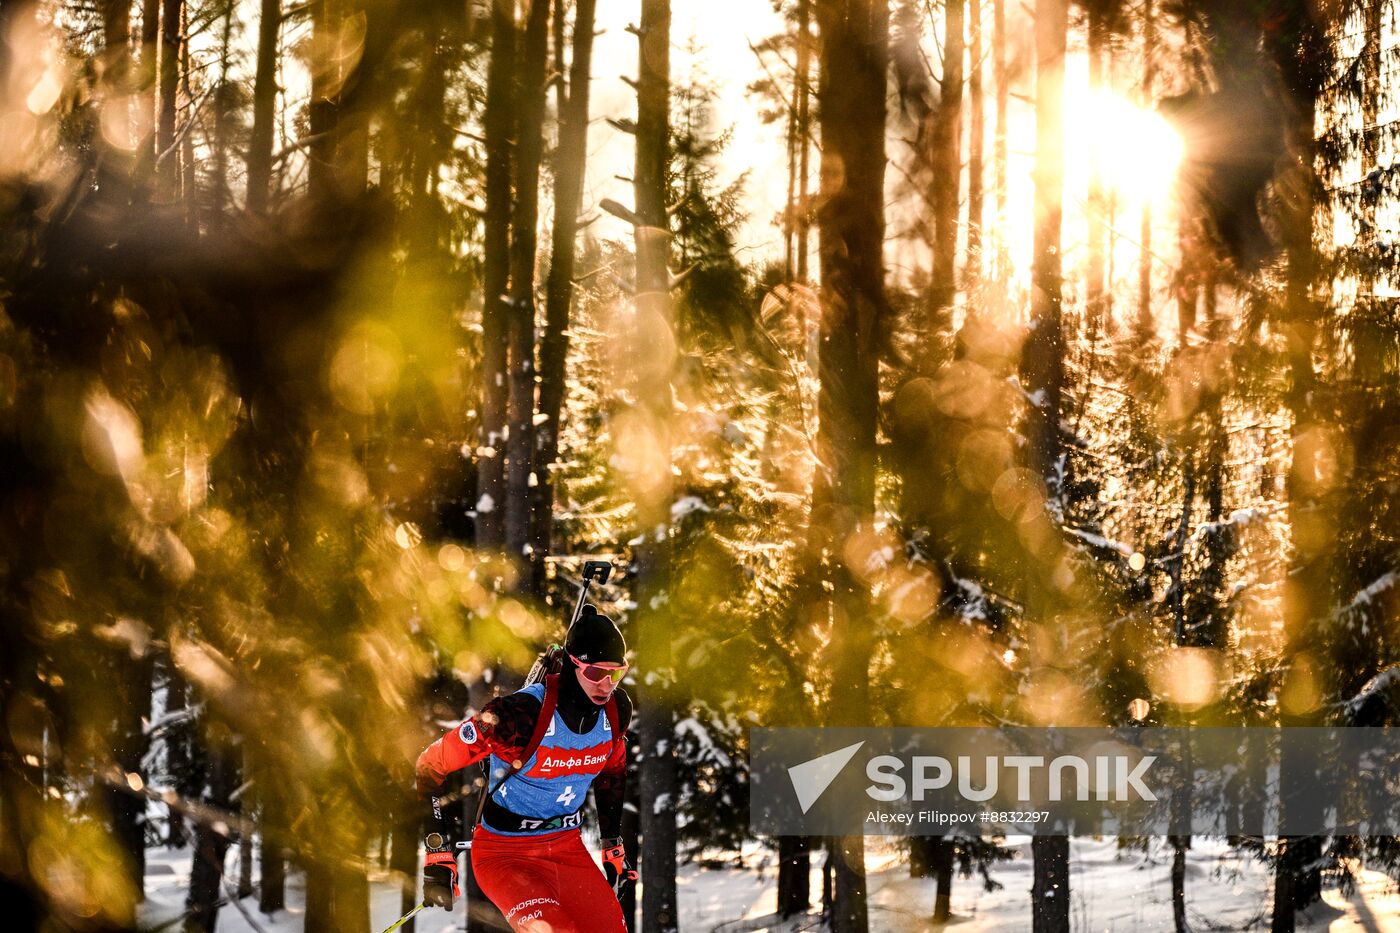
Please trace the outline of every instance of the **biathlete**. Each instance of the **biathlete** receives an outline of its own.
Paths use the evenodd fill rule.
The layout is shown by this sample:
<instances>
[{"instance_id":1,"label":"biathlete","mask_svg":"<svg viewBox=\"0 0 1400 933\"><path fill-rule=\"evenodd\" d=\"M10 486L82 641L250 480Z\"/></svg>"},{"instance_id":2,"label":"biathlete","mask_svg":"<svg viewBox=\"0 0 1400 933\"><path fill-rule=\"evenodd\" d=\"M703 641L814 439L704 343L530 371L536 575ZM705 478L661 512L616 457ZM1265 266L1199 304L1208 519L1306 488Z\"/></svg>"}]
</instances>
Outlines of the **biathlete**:
<instances>
[{"instance_id":1,"label":"biathlete","mask_svg":"<svg viewBox=\"0 0 1400 933\"><path fill-rule=\"evenodd\" d=\"M417 791L431 803L424 871L424 902L451 910L458 887L455 854L438 801L446 775L488 758L488 795L472 835L470 857L479 885L515 931L589 932L626 930L619 900L637 874L625 856L620 834L627 759L626 734L633 710L629 696L618 685L628 669L624 639L612 621L588 604L568 632L557 672L514 693L490 700L478 716L469 718L430 745L416 761ZM582 806L592 786L603 848L601 873L580 839Z\"/></svg>"}]
</instances>

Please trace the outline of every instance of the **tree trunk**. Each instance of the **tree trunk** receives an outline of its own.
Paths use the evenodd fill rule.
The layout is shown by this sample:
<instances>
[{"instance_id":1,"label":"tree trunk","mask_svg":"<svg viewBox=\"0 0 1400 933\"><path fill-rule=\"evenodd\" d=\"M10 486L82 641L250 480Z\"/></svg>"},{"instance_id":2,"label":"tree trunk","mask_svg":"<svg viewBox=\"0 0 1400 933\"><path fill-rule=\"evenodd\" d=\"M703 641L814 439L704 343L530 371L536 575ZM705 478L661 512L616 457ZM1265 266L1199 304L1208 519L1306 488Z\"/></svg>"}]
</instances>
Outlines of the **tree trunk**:
<instances>
[{"instance_id":1,"label":"tree trunk","mask_svg":"<svg viewBox=\"0 0 1400 933\"><path fill-rule=\"evenodd\" d=\"M1367 0L1365 7L1364 45L1361 54L1362 92L1360 102L1362 110L1362 175L1369 176L1380 169L1381 141L1383 130L1380 125L1382 100L1383 7L1389 0ZM1361 207L1361 217L1365 222L1366 238L1362 244L1374 249L1377 239L1379 203L1384 195L1377 194L1366 198ZM1375 277L1368 268L1361 273L1357 292L1363 300L1373 299L1375 290Z\"/></svg>"},{"instance_id":2,"label":"tree trunk","mask_svg":"<svg viewBox=\"0 0 1400 933\"><path fill-rule=\"evenodd\" d=\"M806 913L810 906L811 895L810 886L810 847L807 837L781 836L778 841L779 872L777 882L777 899L779 916L784 919Z\"/></svg>"},{"instance_id":3,"label":"tree trunk","mask_svg":"<svg viewBox=\"0 0 1400 933\"><path fill-rule=\"evenodd\" d=\"M152 664L149 658L134 659L124 652L113 658L112 673L116 693L113 758L123 774L143 783L147 776L143 762L149 743L143 726L150 715ZM113 833L121 849L124 873L138 901L144 898L146 802L144 797L131 793L125 787L109 789L106 795L111 811Z\"/></svg>"},{"instance_id":4,"label":"tree trunk","mask_svg":"<svg viewBox=\"0 0 1400 933\"><path fill-rule=\"evenodd\" d=\"M1264 43L1289 93L1282 96L1288 108L1285 126L1288 160L1274 188L1289 193L1280 212L1279 230L1286 257L1283 325L1290 378L1286 402L1292 414L1292 461L1287 481L1289 518L1294 552L1283 597L1283 668L1285 678L1309 676L1320 699L1311 709L1280 704L1279 724L1285 728L1326 726L1329 705L1321 702L1337 689L1328 670L1321 662L1305 673L1297 663L1305 652L1317 652L1319 637L1335 605L1338 528L1332 517L1337 510L1336 489L1316 476L1316 458L1328 450L1335 413L1323 407L1331 394L1313 367L1318 334L1325 325L1317 286L1328 278L1317 251L1317 209L1322 188L1317 172L1316 122L1319 98L1332 79L1322 28L1305 8L1290 5L1280 11L1279 29L1264 31ZM1277 861L1273 930L1293 929L1295 911L1321 898L1322 838L1280 835L1283 854ZM1280 761L1281 818L1317 819L1321 802L1293 777L1295 766L1287 755Z\"/></svg>"},{"instance_id":5,"label":"tree trunk","mask_svg":"<svg viewBox=\"0 0 1400 933\"><path fill-rule=\"evenodd\" d=\"M936 885L935 903L932 919L934 923L940 924L947 923L951 917L951 890L954 872L955 843L951 837L944 837L936 840L933 850L932 871Z\"/></svg>"},{"instance_id":6,"label":"tree trunk","mask_svg":"<svg viewBox=\"0 0 1400 933\"><path fill-rule=\"evenodd\" d=\"M629 749L628 781L623 813L621 830L625 852L632 858L634 864L640 863L641 846L639 842L640 820L640 784L638 763L640 743L634 736ZM637 885L629 885L620 901L628 933L635 933L637 926Z\"/></svg>"},{"instance_id":7,"label":"tree trunk","mask_svg":"<svg viewBox=\"0 0 1400 933\"><path fill-rule=\"evenodd\" d=\"M282 849L276 840L284 823L275 816L280 810L279 797L274 789L264 785L260 790L259 823L261 831L262 843L259 849L259 910L265 914L271 915L285 908L285 861Z\"/></svg>"},{"instance_id":8,"label":"tree trunk","mask_svg":"<svg viewBox=\"0 0 1400 933\"><path fill-rule=\"evenodd\" d=\"M421 871L418 856L418 852L422 821L416 799L402 807L393 823L390 844L390 868L392 873L398 877L400 890L399 914L406 914L420 902L418 896L418 884ZM410 919L399 929L406 933L415 933L415 919Z\"/></svg>"},{"instance_id":9,"label":"tree trunk","mask_svg":"<svg viewBox=\"0 0 1400 933\"><path fill-rule=\"evenodd\" d=\"M105 67L113 73L107 76L108 80L115 80L119 90L125 77L124 73L129 64L131 40L131 0L102 0L101 7L103 31L103 55Z\"/></svg>"},{"instance_id":10,"label":"tree trunk","mask_svg":"<svg viewBox=\"0 0 1400 933\"><path fill-rule=\"evenodd\" d=\"M511 199L512 128L514 121L514 86L516 31L513 3L492 2L492 48L483 121L487 159L485 183L486 206L484 222L482 339L477 494L475 509L475 537L478 548L497 549L504 545L505 471L505 436L507 397L507 337Z\"/></svg>"},{"instance_id":11,"label":"tree trunk","mask_svg":"<svg viewBox=\"0 0 1400 933\"><path fill-rule=\"evenodd\" d=\"M544 592L544 559L552 550L552 522L555 493L554 467L558 458L563 404L567 393L566 370L578 226L586 164L591 67L596 0L577 0L567 98L560 108L560 134L555 173L555 207L550 266L546 287L546 321L541 343L539 404L540 422L536 430L534 470L538 481L533 491L531 538L535 592Z\"/></svg>"},{"instance_id":12,"label":"tree trunk","mask_svg":"<svg viewBox=\"0 0 1400 933\"><path fill-rule=\"evenodd\" d=\"M369 933L369 886L367 877L363 872L345 867L339 853L317 853L317 860L306 865L306 906L304 933Z\"/></svg>"},{"instance_id":13,"label":"tree trunk","mask_svg":"<svg viewBox=\"0 0 1400 933\"><path fill-rule=\"evenodd\" d=\"M983 83L982 0L968 0L969 74L968 83L970 111L968 177L968 236L966 277L969 282L975 282L981 277L982 263L982 235L984 204L984 178L985 109Z\"/></svg>"},{"instance_id":14,"label":"tree trunk","mask_svg":"<svg viewBox=\"0 0 1400 933\"><path fill-rule=\"evenodd\" d=\"M1173 919L1175 933L1190 933L1190 928L1187 921L1185 889L1186 867L1186 853L1190 848L1189 837L1174 836L1171 840L1173 851L1173 859L1170 873Z\"/></svg>"},{"instance_id":15,"label":"tree trunk","mask_svg":"<svg viewBox=\"0 0 1400 933\"><path fill-rule=\"evenodd\" d=\"M191 233L198 233L198 211L200 206L197 194L197 168L194 143L195 139L194 133L196 112L191 82L192 68L188 38L190 9L186 2L182 7L179 28L181 38L179 62L180 66L180 86L186 109L184 130L180 135L178 164L180 169L180 192L184 213L184 223Z\"/></svg>"},{"instance_id":16,"label":"tree trunk","mask_svg":"<svg viewBox=\"0 0 1400 933\"><path fill-rule=\"evenodd\" d=\"M543 145L543 124L548 56L549 0L532 0L526 23L516 85L515 192L510 263L510 302L507 324L509 382L507 412L505 532L505 549L515 562L523 559L529 538L535 399L535 267L537 247L539 176Z\"/></svg>"},{"instance_id":17,"label":"tree trunk","mask_svg":"<svg viewBox=\"0 0 1400 933\"><path fill-rule=\"evenodd\" d=\"M248 822L240 833L239 844L239 875L237 887L237 895L239 899L251 897L254 892L253 878L254 844L254 833L252 827L252 808L240 803L239 809L247 818Z\"/></svg>"},{"instance_id":18,"label":"tree trunk","mask_svg":"<svg viewBox=\"0 0 1400 933\"><path fill-rule=\"evenodd\" d=\"M1032 900L1033 904L1032 929L1038 933L1068 933L1070 926L1069 845L1067 837L1057 836L1037 836L1032 839L1033 873Z\"/></svg>"},{"instance_id":19,"label":"tree trunk","mask_svg":"<svg viewBox=\"0 0 1400 933\"><path fill-rule=\"evenodd\" d=\"M332 179L336 197L345 201L360 197L368 190L369 172L369 132L374 98L384 83L374 77L384 73L379 70L386 41L385 14L392 6L380 0L338 0L335 24L340 30L353 19L365 23L361 49L358 61L338 60L336 74L337 94L334 102L333 163Z\"/></svg>"},{"instance_id":20,"label":"tree trunk","mask_svg":"<svg viewBox=\"0 0 1400 933\"><path fill-rule=\"evenodd\" d=\"M231 37L235 0L224 0L220 46L220 58L218 84L213 93L214 118L212 179L211 184L211 225L222 224L229 193L228 176L229 150L229 124L234 115L236 100L234 91L229 79L229 67L231 52Z\"/></svg>"},{"instance_id":21,"label":"tree trunk","mask_svg":"<svg viewBox=\"0 0 1400 933\"><path fill-rule=\"evenodd\" d=\"M963 56L965 52L965 3L961 0L944 0L944 72L939 83L938 107L934 114L934 154L931 161L934 183L931 200L934 217L934 268L932 272L932 313L929 337L935 339L952 325L947 316L958 295L958 225L959 207L962 202L962 140ZM951 912L953 873L953 842L945 836L924 839L924 851L935 886L933 923L946 923ZM977 59L973 56L973 69L977 70Z\"/></svg>"},{"instance_id":22,"label":"tree trunk","mask_svg":"<svg viewBox=\"0 0 1400 933\"><path fill-rule=\"evenodd\" d=\"M641 697L649 706L642 708L639 733L642 750L640 792L642 808L640 827L642 851L641 872L649 881L643 886L641 909L642 929L651 933L663 933L679 929L676 880L677 846L675 797L678 786L674 751L675 715L671 690L652 685L650 690L642 690ZM661 555L655 553L644 568L655 580L658 573L669 568L660 564ZM669 652L668 647L646 652L649 658ZM653 640L660 639L662 629L650 631ZM659 588L650 587L644 592L657 593Z\"/></svg>"},{"instance_id":23,"label":"tree trunk","mask_svg":"<svg viewBox=\"0 0 1400 933\"><path fill-rule=\"evenodd\" d=\"M1067 14L1065 0L1039 0L1036 9L1036 149L1031 320L1022 355L1021 378L1026 391L1035 401L1030 410L1028 437L1032 467L1042 476L1051 497L1061 494L1061 438L1059 426L1064 379L1064 341L1061 304L1062 279L1060 249L1063 185L1063 86Z\"/></svg>"},{"instance_id":24,"label":"tree trunk","mask_svg":"<svg viewBox=\"0 0 1400 933\"><path fill-rule=\"evenodd\" d=\"M303 921L303 933L333 933L333 929L329 924L327 918L331 910L328 871L324 866L314 862L304 863L305 909Z\"/></svg>"},{"instance_id":25,"label":"tree trunk","mask_svg":"<svg viewBox=\"0 0 1400 933\"><path fill-rule=\"evenodd\" d=\"M804 284L808 279L808 268L811 216L809 186L811 139L811 54L813 43L810 26L811 16L811 0L798 0L798 25L796 61L797 71L795 78L799 92L798 98L797 129L798 162L796 279Z\"/></svg>"},{"instance_id":26,"label":"tree trunk","mask_svg":"<svg viewBox=\"0 0 1400 933\"><path fill-rule=\"evenodd\" d=\"M156 170L162 202L172 206L178 200L180 180L179 169L180 161L175 151L177 114L182 38L180 27L183 9L183 0L161 0L161 40L159 70L159 112L156 135Z\"/></svg>"},{"instance_id":27,"label":"tree trunk","mask_svg":"<svg viewBox=\"0 0 1400 933\"><path fill-rule=\"evenodd\" d=\"M1228 454L1229 438L1224 422L1222 400L1225 390L1221 383L1209 383L1203 398L1206 422L1206 435L1204 455L1204 496L1206 503L1206 520L1216 527L1225 519L1226 458ZM1226 601L1227 564L1235 548L1226 534L1217 533L1209 536L1206 542L1206 565L1202 572L1206 578L1202 589L1210 594L1209 616L1195 619L1199 632L1197 641L1209 648L1228 649L1227 616L1223 609ZM1218 265L1213 260L1205 280L1205 305L1208 339L1218 348L1225 337L1224 323L1217 311Z\"/></svg>"},{"instance_id":28,"label":"tree trunk","mask_svg":"<svg viewBox=\"0 0 1400 933\"><path fill-rule=\"evenodd\" d=\"M1320 269L1314 243L1314 209L1318 182L1315 170L1314 101L1295 100L1297 110L1289 124L1289 146L1292 159L1284 189L1304 195L1290 199L1281 227L1287 260L1285 291L1290 388L1287 401L1293 416L1292 443L1294 455L1287 483L1295 556L1284 598L1284 664L1289 665L1314 641L1318 624L1328 616L1332 602L1330 563L1336 543L1336 527L1314 517L1327 514L1326 491L1313 478L1313 456L1303 452L1315 451L1323 416L1314 408L1319 380L1312 364L1319 314L1311 289ZM1276 863L1273 933L1294 929L1294 912L1320 898L1319 837L1280 837L1283 854ZM1300 810L1316 808L1317 800L1290 789L1288 760L1281 762L1282 808ZM1280 721L1285 728L1323 725L1318 710L1281 710Z\"/></svg>"},{"instance_id":29,"label":"tree trunk","mask_svg":"<svg viewBox=\"0 0 1400 933\"><path fill-rule=\"evenodd\" d=\"M1008 166L1007 128L1009 96L1009 73L1006 56L1005 0L993 0L993 75L996 88L995 107L996 128L993 144L993 171L996 207L995 228L998 232L995 277L997 283L1003 283L1009 274L1006 261L1005 228L1007 221L1008 178L1007 174Z\"/></svg>"},{"instance_id":30,"label":"tree trunk","mask_svg":"<svg viewBox=\"0 0 1400 933\"><path fill-rule=\"evenodd\" d=\"M247 750L245 757L246 777L256 786L257 800L257 830L261 843L257 850L259 872L258 909L265 914L271 915L285 908L286 854L282 843L290 834L289 821L285 816L287 805L283 790L255 753L263 750L264 746L259 743Z\"/></svg>"},{"instance_id":31,"label":"tree trunk","mask_svg":"<svg viewBox=\"0 0 1400 933\"><path fill-rule=\"evenodd\" d=\"M1363 89L1362 102L1363 149L1364 159L1362 167L1363 171L1373 170L1379 163L1381 132L1377 125L1381 106L1381 97L1384 7L1389 6L1389 0L1366 0L1362 73Z\"/></svg>"},{"instance_id":32,"label":"tree trunk","mask_svg":"<svg viewBox=\"0 0 1400 933\"><path fill-rule=\"evenodd\" d=\"M1181 216L1178 225L1178 247L1179 259L1175 275L1175 287L1178 319L1177 336L1178 353L1189 345L1190 334L1196 323L1198 311L1198 296L1199 272L1202 259L1200 241L1196 234L1194 218Z\"/></svg>"},{"instance_id":33,"label":"tree trunk","mask_svg":"<svg viewBox=\"0 0 1400 933\"><path fill-rule=\"evenodd\" d=\"M555 2L552 7L551 43L551 54L552 82L555 94L556 121L561 129L568 100L569 88L565 77L568 73L567 48L567 0L563 2Z\"/></svg>"},{"instance_id":34,"label":"tree trunk","mask_svg":"<svg viewBox=\"0 0 1400 933\"><path fill-rule=\"evenodd\" d=\"M1087 211L1088 231L1087 241L1086 320L1091 346L1104 327L1106 314L1105 257L1107 230L1108 200L1103 181L1103 158L1097 149L1092 147L1089 156L1089 181ZM1088 14L1088 64L1090 93L1101 91L1105 85L1105 64L1109 40L1104 3L1089 3Z\"/></svg>"},{"instance_id":35,"label":"tree trunk","mask_svg":"<svg viewBox=\"0 0 1400 933\"><path fill-rule=\"evenodd\" d=\"M311 96L307 106L311 138L308 147L308 193L314 204L325 206L335 197L334 171L335 155L336 106L332 96L336 93L336 65L332 53L336 28L333 0L309 0L314 47L319 52L310 63L311 77Z\"/></svg>"},{"instance_id":36,"label":"tree trunk","mask_svg":"<svg viewBox=\"0 0 1400 933\"><path fill-rule=\"evenodd\" d=\"M192 764L189 746L191 724L187 721L169 723L164 730L164 742L166 750L166 766L176 791L182 796L197 792L198 787L191 787L191 772ZM187 687L183 677L167 657L164 662L167 673L165 684L166 695L165 712L167 716L185 710L187 701ZM170 806L169 811L169 824L167 836L167 846L172 849L184 847L190 840L185 818L176 807Z\"/></svg>"},{"instance_id":37,"label":"tree trunk","mask_svg":"<svg viewBox=\"0 0 1400 933\"><path fill-rule=\"evenodd\" d=\"M1067 21L1066 0L1039 0L1035 9L1036 69L1036 148L1032 274L1032 317L1021 360L1021 382L1032 400L1026 426L1030 467L1041 477L1050 499L1063 499L1069 473L1060 428L1065 361L1061 301L1061 267L1060 246L1063 185L1063 92ZM1033 841L1033 929L1038 933L1068 933L1070 916L1069 843L1066 837L1038 836ZM1049 601L1044 592L1051 584L1033 579L1026 609L1034 624L1049 620L1036 618Z\"/></svg>"},{"instance_id":38,"label":"tree trunk","mask_svg":"<svg viewBox=\"0 0 1400 933\"><path fill-rule=\"evenodd\" d=\"M867 584L853 573L842 554L847 542L873 523L878 409L878 364L881 324L886 309L883 268L886 80L888 60L889 9L886 0L816 0L815 9L821 35L819 105L822 146L822 188L819 211L822 319L820 345L817 453L823 468L817 472L812 495L811 544L815 566L824 568L832 622L831 639L835 664L827 720L833 725L859 725L868 702L868 671L872 648L870 593ZM833 840L834 895L830 927L837 933L864 933L868 926L863 837L856 835Z\"/></svg>"},{"instance_id":39,"label":"tree trunk","mask_svg":"<svg viewBox=\"0 0 1400 933\"><path fill-rule=\"evenodd\" d=\"M786 148L787 170L787 182L785 208L783 216L784 250L783 282L790 287L795 275L796 225L796 197L798 166L798 112L801 89L799 78L795 74L787 114Z\"/></svg>"},{"instance_id":40,"label":"tree trunk","mask_svg":"<svg viewBox=\"0 0 1400 933\"><path fill-rule=\"evenodd\" d=\"M139 89L137 127L139 134L139 151L143 169L149 170L156 152L155 145L155 130L158 120L157 97L160 26L160 0L141 0L141 38L138 85Z\"/></svg>"},{"instance_id":41,"label":"tree trunk","mask_svg":"<svg viewBox=\"0 0 1400 933\"><path fill-rule=\"evenodd\" d=\"M281 19L281 0L261 0L261 6L253 98L253 119L247 159L247 209L256 214L264 214L268 208L271 192L272 164L276 99L278 94L277 73Z\"/></svg>"},{"instance_id":42,"label":"tree trunk","mask_svg":"<svg viewBox=\"0 0 1400 933\"><path fill-rule=\"evenodd\" d=\"M961 187L961 133L964 72L964 0L946 0L943 63L939 101L934 115L933 150L930 166L932 171L933 259L931 299L933 317L929 334L937 333L944 313L953 305L956 291L956 258Z\"/></svg>"},{"instance_id":43,"label":"tree trunk","mask_svg":"<svg viewBox=\"0 0 1400 933\"><path fill-rule=\"evenodd\" d=\"M1140 224L1139 242L1140 246L1137 315L1135 327L1135 341L1141 345L1148 343L1155 330L1155 317L1152 306L1152 216L1149 199L1144 199ZM1156 52L1156 32L1153 0L1144 0L1143 54L1144 74L1141 92L1142 106L1151 106L1154 92L1153 85L1154 70L1153 63Z\"/></svg>"},{"instance_id":44,"label":"tree trunk","mask_svg":"<svg viewBox=\"0 0 1400 933\"><path fill-rule=\"evenodd\" d=\"M1191 933L1187 916L1186 885L1187 853L1191 847L1191 836L1187 834L1175 834L1168 837L1173 850L1171 874L1171 895L1175 933ZM1182 793L1174 794L1171 801L1169 818L1175 828L1190 828L1191 814L1193 807L1192 789L1188 781ZM1192 770L1192 758L1188 739L1182 766L1185 773L1190 774Z\"/></svg>"},{"instance_id":45,"label":"tree trunk","mask_svg":"<svg viewBox=\"0 0 1400 933\"><path fill-rule=\"evenodd\" d=\"M222 892L225 856L230 843L228 827L218 827L207 821L199 823L195 833L194 853L186 902L187 915L184 926L185 933L214 933ZM214 808L229 810L230 797L236 781L235 770L228 761L228 751L223 748L210 748L207 754L209 763L208 784L208 801Z\"/></svg>"},{"instance_id":46,"label":"tree trunk","mask_svg":"<svg viewBox=\"0 0 1400 933\"><path fill-rule=\"evenodd\" d=\"M835 898L834 887L834 847L837 840L833 837L827 837L822 841L825 852L822 869L822 883L821 902L822 914L829 921L833 914Z\"/></svg>"},{"instance_id":47,"label":"tree trunk","mask_svg":"<svg viewBox=\"0 0 1400 933\"><path fill-rule=\"evenodd\" d=\"M1181 512L1177 526L1170 567L1168 588L1166 600L1173 616L1173 643L1180 648L1186 644L1187 626L1183 581L1191 515L1195 496L1195 465L1189 452L1184 466L1183 499ZM1195 436L1188 433L1185 440L1189 450L1194 451Z\"/></svg>"},{"instance_id":48,"label":"tree trunk","mask_svg":"<svg viewBox=\"0 0 1400 933\"><path fill-rule=\"evenodd\" d=\"M102 77L107 101L104 106L108 108L119 107L125 111L125 119L121 121L122 135L134 141L134 128L131 122L131 106L127 96L131 89L131 0L102 0L102 13L104 46L102 55L103 67Z\"/></svg>"},{"instance_id":49,"label":"tree trunk","mask_svg":"<svg viewBox=\"0 0 1400 933\"><path fill-rule=\"evenodd\" d=\"M668 186L671 0L642 0L639 29L638 108L634 186L638 223L634 230L637 261L635 354L637 414L662 455L653 483L637 486L639 530L648 540L640 547L638 592L639 666L649 673L640 698L642 876L647 879L642 894L642 928L648 932L678 929L676 874L676 772L674 730L676 699L671 653L672 619L669 612L671 473L672 376L677 356L670 297Z\"/></svg>"},{"instance_id":50,"label":"tree trunk","mask_svg":"<svg viewBox=\"0 0 1400 933\"><path fill-rule=\"evenodd\" d=\"M1278 844L1279 849L1276 866L1270 929L1272 933L1291 933L1295 930L1294 885L1297 870L1295 853L1290 845L1291 840L1280 837Z\"/></svg>"},{"instance_id":51,"label":"tree trunk","mask_svg":"<svg viewBox=\"0 0 1400 933\"><path fill-rule=\"evenodd\" d=\"M439 199L440 168L451 150L453 141L446 127L447 69L450 65L445 61L444 10L434 6L424 13L426 20L423 29L423 62L413 100L412 137L406 149L407 164L403 179L407 186L408 218L410 226L406 239L417 260L439 261L447 248L446 218ZM396 183L397 155L381 159L381 189L394 190ZM396 146L388 133L380 133L381 145Z\"/></svg>"},{"instance_id":52,"label":"tree trunk","mask_svg":"<svg viewBox=\"0 0 1400 933\"><path fill-rule=\"evenodd\" d=\"M1135 326L1136 330L1136 340L1140 343L1146 343L1155 333L1155 314L1152 304L1152 215L1150 202L1144 200L1141 216L1139 236L1140 248L1138 286L1138 308Z\"/></svg>"},{"instance_id":53,"label":"tree trunk","mask_svg":"<svg viewBox=\"0 0 1400 933\"><path fill-rule=\"evenodd\" d=\"M373 80L392 45L394 25L386 19L386 6L364 0L310 0L314 54L311 61L311 98L308 105L310 135L307 146L308 162L308 193L315 208L322 210L363 196L368 184L369 130L373 98L382 91L383 83ZM348 56L341 52L358 23L359 56Z\"/></svg>"},{"instance_id":54,"label":"tree trunk","mask_svg":"<svg viewBox=\"0 0 1400 933\"><path fill-rule=\"evenodd\" d=\"M933 858L932 851L937 837L919 835L910 837L909 877L913 879L926 878L930 877Z\"/></svg>"},{"instance_id":55,"label":"tree trunk","mask_svg":"<svg viewBox=\"0 0 1400 933\"><path fill-rule=\"evenodd\" d=\"M1196 493L1196 470L1195 453L1199 445L1199 436L1189 425L1182 442L1185 455L1182 509L1174 541L1167 601L1174 617L1173 643L1178 647L1187 646L1192 638L1185 589L1185 576L1188 538ZM1189 933L1186 914L1186 854L1191 845L1191 836L1182 834L1171 834L1168 839L1174 853L1170 875L1174 928L1177 933ZM1172 796L1170 816L1175 825L1188 825L1191 806L1189 786Z\"/></svg>"}]
</instances>

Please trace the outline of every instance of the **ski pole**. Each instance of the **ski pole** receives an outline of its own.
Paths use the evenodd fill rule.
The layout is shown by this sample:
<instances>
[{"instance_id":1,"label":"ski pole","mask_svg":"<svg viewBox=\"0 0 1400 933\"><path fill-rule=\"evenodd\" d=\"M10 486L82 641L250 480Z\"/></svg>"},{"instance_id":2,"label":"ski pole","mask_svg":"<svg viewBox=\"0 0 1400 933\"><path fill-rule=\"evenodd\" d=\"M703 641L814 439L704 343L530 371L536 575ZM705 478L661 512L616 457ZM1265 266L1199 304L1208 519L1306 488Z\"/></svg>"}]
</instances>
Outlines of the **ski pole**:
<instances>
[{"instance_id":1,"label":"ski pole","mask_svg":"<svg viewBox=\"0 0 1400 933\"><path fill-rule=\"evenodd\" d=\"M465 930L471 930L472 907L470 899L473 884L472 880L465 877L474 870L471 864L471 851L473 840L469 838L464 841L460 841L455 844L456 851L467 853L463 866L463 876L467 881L463 888L463 902L465 918ZM478 812L478 822L480 817Z\"/></svg>"},{"instance_id":2,"label":"ski pole","mask_svg":"<svg viewBox=\"0 0 1400 933\"><path fill-rule=\"evenodd\" d=\"M383 931L383 933L391 933L401 927L408 921L428 906L425 900L405 914Z\"/></svg>"}]
</instances>

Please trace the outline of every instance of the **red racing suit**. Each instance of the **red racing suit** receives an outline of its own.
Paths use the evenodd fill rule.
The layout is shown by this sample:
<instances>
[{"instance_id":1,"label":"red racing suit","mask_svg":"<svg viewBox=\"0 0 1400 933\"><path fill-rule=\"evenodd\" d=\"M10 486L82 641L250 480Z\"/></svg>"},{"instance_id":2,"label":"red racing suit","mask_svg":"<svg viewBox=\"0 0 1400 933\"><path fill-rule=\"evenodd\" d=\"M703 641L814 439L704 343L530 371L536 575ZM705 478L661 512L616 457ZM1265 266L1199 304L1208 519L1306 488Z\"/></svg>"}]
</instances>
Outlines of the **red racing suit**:
<instances>
[{"instance_id":1,"label":"red racing suit","mask_svg":"<svg viewBox=\"0 0 1400 933\"><path fill-rule=\"evenodd\" d=\"M596 764L597 756L561 754L559 746L577 748L612 732L602 707L588 733L573 732L556 709L547 736L514 777L500 786L501 779L526 750L542 710L541 689L528 689L492 700L480 713L447 732L420 755L416 768L418 791L425 795L437 793L449 773L490 758L490 787L501 788L488 799L482 824L474 830L471 860L479 885L515 930L590 933L626 929L615 894L581 840L577 811L560 816L558 806L549 814L519 811L522 800L530 810L559 799L581 803L592 785L603 838L619 836L627 759L626 727L630 722L631 702L623 690L615 691L620 732L604 762ZM560 769L559 762L582 761L577 767ZM556 799L552 793L562 787L565 792Z\"/></svg>"}]
</instances>

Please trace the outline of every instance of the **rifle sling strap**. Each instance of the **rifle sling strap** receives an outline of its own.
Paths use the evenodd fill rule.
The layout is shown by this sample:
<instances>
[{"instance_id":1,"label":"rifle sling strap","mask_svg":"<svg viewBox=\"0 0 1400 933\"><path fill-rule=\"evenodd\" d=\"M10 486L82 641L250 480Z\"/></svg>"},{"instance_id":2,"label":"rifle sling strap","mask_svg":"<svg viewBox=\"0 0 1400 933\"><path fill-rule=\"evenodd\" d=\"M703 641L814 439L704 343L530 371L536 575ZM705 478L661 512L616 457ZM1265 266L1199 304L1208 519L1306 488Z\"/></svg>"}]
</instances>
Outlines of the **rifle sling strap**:
<instances>
[{"instance_id":1,"label":"rifle sling strap","mask_svg":"<svg viewBox=\"0 0 1400 933\"><path fill-rule=\"evenodd\" d=\"M528 744L506 774L496 785L480 796L473 826L480 825L486 800L491 797L512 777L519 772L536 752L548 728L557 705L558 689L558 674L549 674L545 679L545 690L541 711ZM489 756L482 766L489 769ZM487 784L489 788L489 772Z\"/></svg>"},{"instance_id":2,"label":"rifle sling strap","mask_svg":"<svg viewBox=\"0 0 1400 933\"><path fill-rule=\"evenodd\" d=\"M480 825L486 802L512 777L519 772L537 751L548 728L557 706L559 674L550 674L545 679L545 692L540 713L530 740L520 757L496 786L480 796L473 827ZM612 735L609 758L621 739L619 715L615 698L610 696L605 709ZM489 768L489 757L483 767Z\"/></svg>"}]
</instances>

